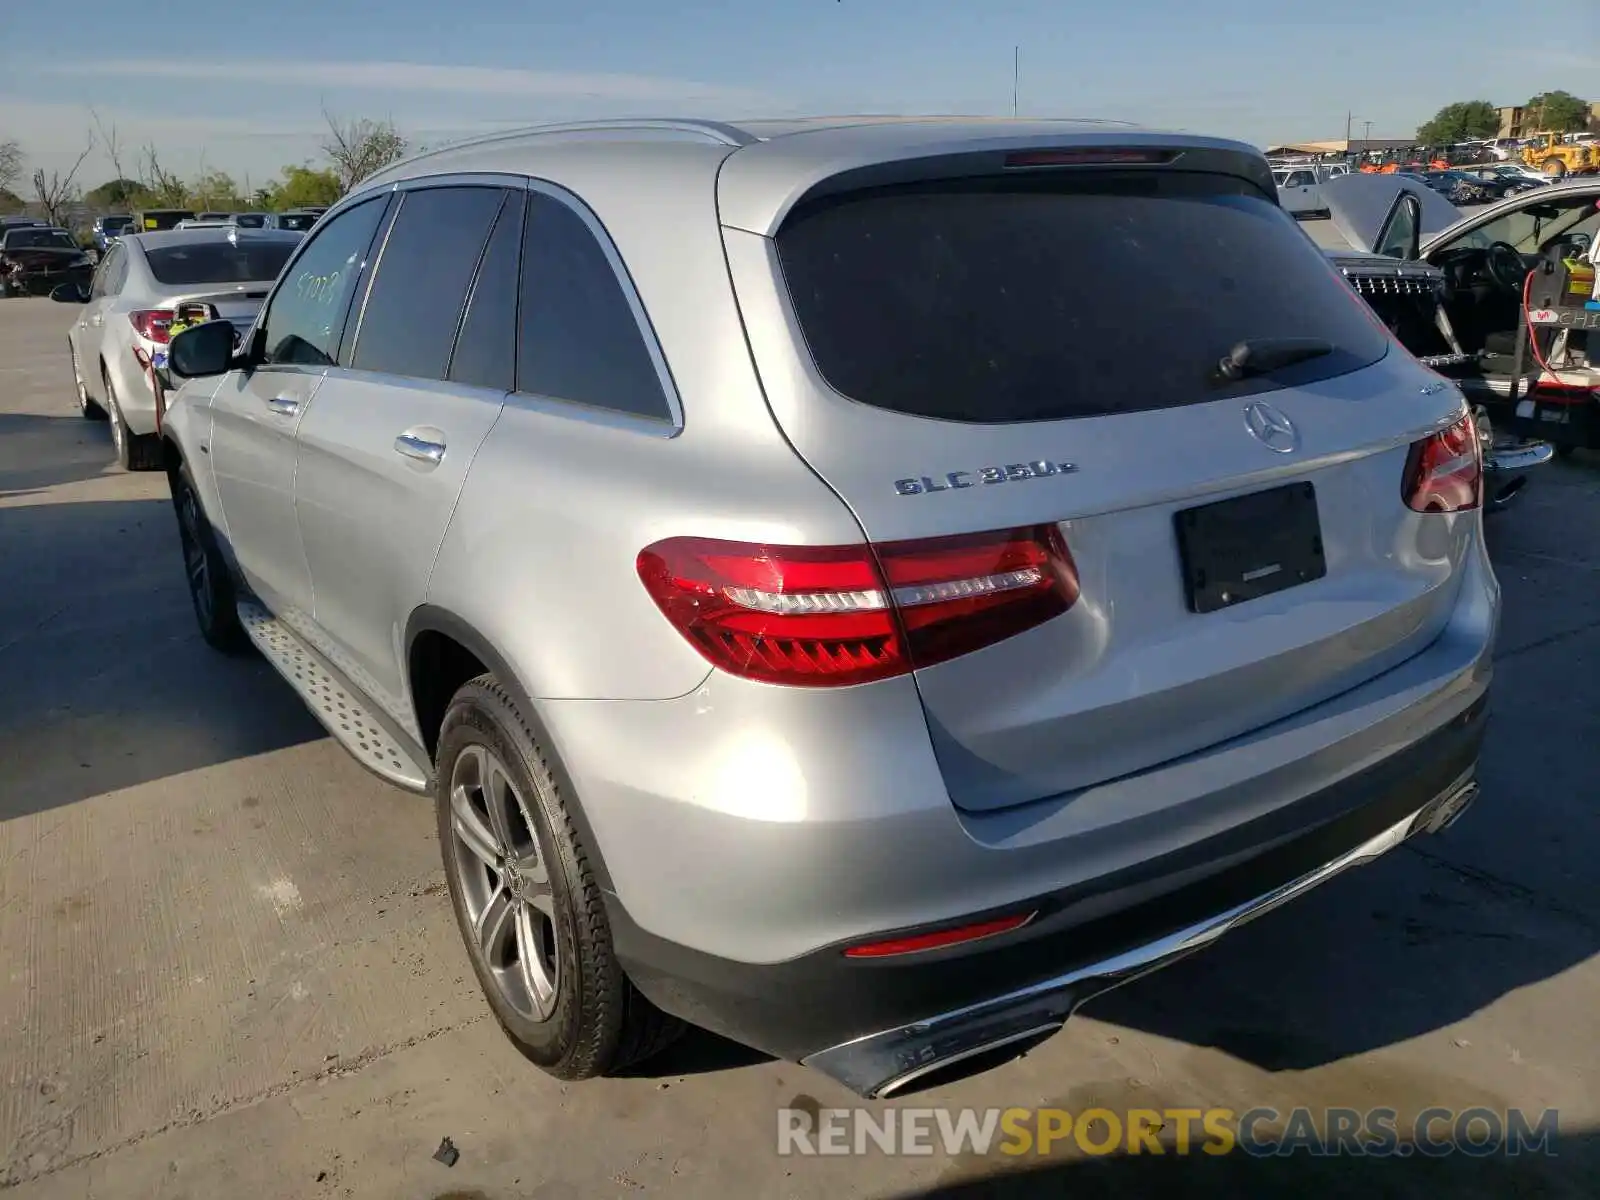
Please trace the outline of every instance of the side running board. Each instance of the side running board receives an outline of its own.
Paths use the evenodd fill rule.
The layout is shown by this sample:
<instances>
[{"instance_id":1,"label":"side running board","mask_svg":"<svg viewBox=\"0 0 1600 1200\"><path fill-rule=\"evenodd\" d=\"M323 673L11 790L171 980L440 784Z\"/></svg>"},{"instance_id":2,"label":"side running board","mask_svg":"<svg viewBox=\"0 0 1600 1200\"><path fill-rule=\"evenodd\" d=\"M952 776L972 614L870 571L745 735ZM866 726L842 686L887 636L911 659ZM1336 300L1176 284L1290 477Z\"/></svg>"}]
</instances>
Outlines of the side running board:
<instances>
[{"instance_id":1,"label":"side running board","mask_svg":"<svg viewBox=\"0 0 1600 1200\"><path fill-rule=\"evenodd\" d=\"M252 642L279 674L289 683L332 736L363 765L394 785L416 793L428 792L432 774L419 758L417 749L406 747L411 739L398 736L391 725L328 661L291 629L254 601L240 600L237 606L240 622Z\"/></svg>"}]
</instances>

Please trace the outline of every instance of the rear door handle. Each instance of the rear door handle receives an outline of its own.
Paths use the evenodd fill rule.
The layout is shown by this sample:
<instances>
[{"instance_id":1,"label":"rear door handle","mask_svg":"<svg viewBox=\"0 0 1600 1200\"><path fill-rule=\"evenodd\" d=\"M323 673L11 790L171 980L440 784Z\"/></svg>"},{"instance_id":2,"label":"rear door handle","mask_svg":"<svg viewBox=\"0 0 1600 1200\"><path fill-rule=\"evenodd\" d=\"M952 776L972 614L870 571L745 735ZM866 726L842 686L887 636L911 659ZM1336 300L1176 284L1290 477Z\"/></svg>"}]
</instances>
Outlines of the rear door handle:
<instances>
[{"instance_id":1,"label":"rear door handle","mask_svg":"<svg viewBox=\"0 0 1600 1200\"><path fill-rule=\"evenodd\" d=\"M394 450L402 456L432 464L439 464L444 456L446 448L444 441L430 440L407 431L395 439Z\"/></svg>"},{"instance_id":2,"label":"rear door handle","mask_svg":"<svg viewBox=\"0 0 1600 1200\"><path fill-rule=\"evenodd\" d=\"M267 400L267 406L272 412L284 416L293 417L299 414L301 407L301 401L293 398L280 396Z\"/></svg>"}]
</instances>

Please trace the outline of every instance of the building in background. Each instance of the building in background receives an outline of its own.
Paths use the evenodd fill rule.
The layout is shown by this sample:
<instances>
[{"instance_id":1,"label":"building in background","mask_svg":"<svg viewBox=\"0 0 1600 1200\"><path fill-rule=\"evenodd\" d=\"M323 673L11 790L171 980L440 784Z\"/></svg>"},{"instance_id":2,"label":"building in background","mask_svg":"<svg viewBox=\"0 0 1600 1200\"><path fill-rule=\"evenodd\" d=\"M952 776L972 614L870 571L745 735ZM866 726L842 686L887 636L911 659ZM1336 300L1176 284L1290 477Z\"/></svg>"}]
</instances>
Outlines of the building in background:
<instances>
[{"instance_id":1,"label":"building in background","mask_svg":"<svg viewBox=\"0 0 1600 1200\"><path fill-rule=\"evenodd\" d=\"M1527 124L1528 110L1527 106L1509 106L1499 108L1500 126L1498 136L1503 137L1520 138L1542 131ZM1588 129L1593 132L1600 132L1600 101L1590 101L1588 105L1589 111Z\"/></svg>"}]
</instances>

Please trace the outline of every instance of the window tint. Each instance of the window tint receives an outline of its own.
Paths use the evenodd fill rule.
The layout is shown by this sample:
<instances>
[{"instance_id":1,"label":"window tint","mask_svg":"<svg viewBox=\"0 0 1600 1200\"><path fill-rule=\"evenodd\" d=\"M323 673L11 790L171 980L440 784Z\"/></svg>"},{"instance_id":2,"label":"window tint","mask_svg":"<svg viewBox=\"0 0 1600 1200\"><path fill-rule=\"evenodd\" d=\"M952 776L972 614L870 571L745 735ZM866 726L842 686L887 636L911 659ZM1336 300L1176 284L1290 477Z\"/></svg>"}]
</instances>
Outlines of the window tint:
<instances>
[{"instance_id":1,"label":"window tint","mask_svg":"<svg viewBox=\"0 0 1600 1200\"><path fill-rule=\"evenodd\" d=\"M320 231L291 265L262 322L265 362L325 365L332 364L353 292L388 197L378 197L347 209Z\"/></svg>"},{"instance_id":2,"label":"window tint","mask_svg":"<svg viewBox=\"0 0 1600 1200\"><path fill-rule=\"evenodd\" d=\"M463 384L508 391L515 387L518 284L522 239L524 192L509 193L492 233L469 298L468 306L450 364L449 379Z\"/></svg>"},{"instance_id":3,"label":"window tint","mask_svg":"<svg viewBox=\"0 0 1600 1200\"><path fill-rule=\"evenodd\" d=\"M430 379L444 380L452 346L472 280L492 224L504 197L503 189L484 187L441 187L403 193L397 215L380 254L361 318L350 365L357 369Z\"/></svg>"},{"instance_id":4,"label":"window tint","mask_svg":"<svg viewBox=\"0 0 1600 1200\"><path fill-rule=\"evenodd\" d=\"M90 298L94 299L113 293L118 271L123 263L125 252L120 245L113 244L98 265L92 279L90 291Z\"/></svg>"},{"instance_id":5,"label":"window tint","mask_svg":"<svg viewBox=\"0 0 1600 1200\"><path fill-rule=\"evenodd\" d=\"M537 192L529 194L522 272L517 390L649 417L668 419L671 415L655 366L616 272L586 222L567 204Z\"/></svg>"},{"instance_id":6,"label":"window tint","mask_svg":"<svg viewBox=\"0 0 1600 1200\"><path fill-rule=\"evenodd\" d=\"M77 244L70 235L62 231L47 229L21 229L6 233L1 244L8 250L31 248L65 249L78 250Z\"/></svg>"},{"instance_id":7,"label":"window tint","mask_svg":"<svg viewBox=\"0 0 1600 1200\"><path fill-rule=\"evenodd\" d=\"M818 202L793 215L776 237L779 257L803 334L820 373L835 390L865 404L910 414L979 423L1058 419L1170 407L1220 398L1210 381L1216 363L1244 338L1312 337L1333 342L1334 353L1228 386L1231 395L1330 377L1382 359L1388 341L1333 275L1326 260L1288 215L1246 182L1231 177L1163 172L966 180L890 188Z\"/></svg>"},{"instance_id":8,"label":"window tint","mask_svg":"<svg viewBox=\"0 0 1600 1200\"><path fill-rule=\"evenodd\" d=\"M288 240L251 242L241 239L238 244L224 240L211 241L147 248L146 259L152 275L158 283L175 285L268 282L275 280L298 243Z\"/></svg>"}]
</instances>

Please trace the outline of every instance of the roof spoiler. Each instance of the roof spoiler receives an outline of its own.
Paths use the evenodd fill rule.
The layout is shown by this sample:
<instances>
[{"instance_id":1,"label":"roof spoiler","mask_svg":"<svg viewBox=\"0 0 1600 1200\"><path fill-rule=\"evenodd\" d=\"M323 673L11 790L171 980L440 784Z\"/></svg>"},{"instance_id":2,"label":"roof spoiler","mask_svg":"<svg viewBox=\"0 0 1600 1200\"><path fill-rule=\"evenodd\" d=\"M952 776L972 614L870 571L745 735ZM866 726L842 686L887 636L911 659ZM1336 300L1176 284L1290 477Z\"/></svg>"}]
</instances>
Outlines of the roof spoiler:
<instances>
[{"instance_id":1,"label":"roof spoiler","mask_svg":"<svg viewBox=\"0 0 1600 1200\"><path fill-rule=\"evenodd\" d=\"M1121 130L1091 133L968 136L959 139L909 138L877 146L864 137L860 148L845 148L843 139L812 154L799 137L759 143L735 151L723 164L718 189L720 219L724 226L772 237L797 205L829 195L919 181L1062 171L1177 170L1232 175L1255 185L1266 197L1276 202L1276 187L1264 156L1254 147L1228 140Z\"/></svg>"}]
</instances>

